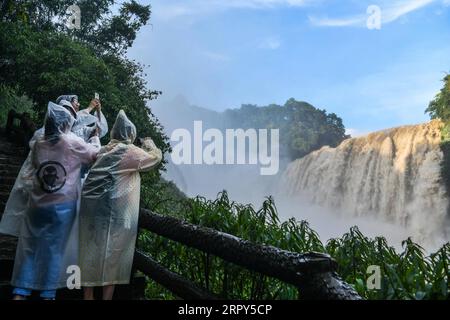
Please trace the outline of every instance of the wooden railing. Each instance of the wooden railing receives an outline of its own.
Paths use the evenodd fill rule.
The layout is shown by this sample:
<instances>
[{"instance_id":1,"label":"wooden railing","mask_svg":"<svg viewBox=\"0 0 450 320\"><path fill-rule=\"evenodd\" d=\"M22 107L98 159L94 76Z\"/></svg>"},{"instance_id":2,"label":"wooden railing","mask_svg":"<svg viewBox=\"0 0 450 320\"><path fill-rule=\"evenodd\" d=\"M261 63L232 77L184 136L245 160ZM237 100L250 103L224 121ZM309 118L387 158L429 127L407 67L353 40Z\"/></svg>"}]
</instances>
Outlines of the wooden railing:
<instances>
[{"instance_id":1,"label":"wooden railing","mask_svg":"<svg viewBox=\"0 0 450 320\"><path fill-rule=\"evenodd\" d=\"M36 125L34 123L31 119L29 113L18 113L11 109L8 113L7 121L5 129L5 133L9 140L11 140L24 146L28 153L28 142L32 137L36 129ZM16 120L20 121L18 125L15 124Z\"/></svg>"},{"instance_id":2,"label":"wooden railing","mask_svg":"<svg viewBox=\"0 0 450 320\"><path fill-rule=\"evenodd\" d=\"M286 283L296 286L299 291L299 298L304 299L360 300L361 298L353 288L340 279L336 273L337 263L329 256L325 254L312 252L302 254L279 249L275 247L255 244L243 239L213 229L191 224L179 219L154 213L146 209L141 209L139 226L158 235L180 243L187 246L218 257L226 261L255 272L278 279ZM178 275L166 269L144 253L137 249L135 257L135 267L178 296L185 299L214 299L218 298L215 294L210 293Z\"/></svg>"}]
</instances>

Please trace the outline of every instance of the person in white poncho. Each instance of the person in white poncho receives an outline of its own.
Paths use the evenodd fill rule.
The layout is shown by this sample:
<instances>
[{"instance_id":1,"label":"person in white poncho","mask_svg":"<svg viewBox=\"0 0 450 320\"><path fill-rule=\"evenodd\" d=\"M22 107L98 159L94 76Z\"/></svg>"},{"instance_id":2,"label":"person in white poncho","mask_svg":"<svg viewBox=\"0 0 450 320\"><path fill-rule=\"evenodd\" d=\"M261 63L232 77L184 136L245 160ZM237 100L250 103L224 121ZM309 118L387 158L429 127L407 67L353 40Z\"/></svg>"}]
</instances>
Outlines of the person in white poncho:
<instances>
[{"instance_id":1,"label":"person in white poncho","mask_svg":"<svg viewBox=\"0 0 450 320\"><path fill-rule=\"evenodd\" d=\"M136 128L121 109L111 132L111 141L100 150L96 161L90 170L83 187L81 199L80 214L80 256L81 284L84 288L84 297L88 300L93 299L93 287L103 286L103 300L112 299L115 284L129 284L130 279L138 226L140 194L140 173L154 168L162 159L162 153L155 145L151 138L143 138L142 149L132 144L136 138Z\"/></svg>"},{"instance_id":2,"label":"person in white poncho","mask_svg":"<svg viewBox=\"0 0 450 320\"><path fill-rule=\"evenodd\" d=\"M97 136L92 137L88 143L71 132L75 118L64 108L50 102L45 120L44 134L36 139L31 147L29 186L26 190L29 196L25 210L17 227L19 239L17 247L12 280L14 299L21 300L31 295L32 290L38 290L43 299L55 299L56 289L66 286L67 275L66 271L67 267L77 262L77 246L72 245L73 234L77 216L77 205L81 189L80 175L82 164L92 164L101 146Z\"/></svg>"},{"instance_id":3,"label":"person in white poncho","mask_svg":"<svg viewBox=\"0 0 450 320\"><path fill-rule=\"evenodd\" d=\"M76 118L76 121L72 129L72 130L77 136L81 137L87 141L93 134L93 130L98 130L98 136L101 138L107 134L108 130L108 125L105 117L101 111L101 104L99 99L94 99L90 102L89 106L85 109L79 110L80 106L77 95L62 95L57 98L56 103L65 107L73 113L75 113L74 117ZM92 111L95 111L95 115L91 115Z\"/></svg>"},{"instance_id":4,"label":"person in white poncho","mask_svg":"<svg viewBox=\"0 0 450 320\"><path fill-rule=\"evenodd\" d=\"M28 208L28 204L30 197L30 192L32 185L33 174L32 157L32 152L30 151L20 171L7 201L0 225L0 234L5 234L19 237L21 225L24 216ZM86 109L79 111L80 104L76 95L62 95L56 99L57 104L62 106L71 113L75 120L71 130L74 134L81 138L86 142L90 141L90 138L97 134L93 131L98 127L98 137L101 138L107 134L108 130L108 126L105 118L99 109L99 101L92 100L89 107ZM30 150L32 150L35 143L38 139L44 136L44 128L40 128L34 134L29 143ZM97 113L100 114L100 118L89 114L97 107ZM84 166L81 171L85 172L87 170ZM99 147L101 142L98 142Z\"/></svg>"}]
</instances>

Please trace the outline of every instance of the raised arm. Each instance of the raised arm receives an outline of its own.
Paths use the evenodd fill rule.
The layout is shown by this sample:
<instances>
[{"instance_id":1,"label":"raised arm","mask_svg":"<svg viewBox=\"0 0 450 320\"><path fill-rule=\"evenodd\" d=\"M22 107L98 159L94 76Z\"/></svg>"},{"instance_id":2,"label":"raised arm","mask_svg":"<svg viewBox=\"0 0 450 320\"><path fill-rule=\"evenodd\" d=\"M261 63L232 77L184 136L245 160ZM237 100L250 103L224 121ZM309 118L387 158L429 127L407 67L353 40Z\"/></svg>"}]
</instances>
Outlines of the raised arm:
<instances>
[{"instance_id":1,"label":"raised arm","mask_svg":"<svg viewBox=\"0 0 450 320\"><path fill-rule=\"evenodd\" d=\"M148 171L161 162L162 158L162 154L161 150L157 147L151 138L147 137L146 139L145 137L142 145L142 149L146 154L146 156L142 158L139 164L138 169L140 171Z\"/></svg>"},{"instance_id":2,"label":"raised arm","mask_svg":"<svg viewBox=\"0 0 450 320\"><path fill-rule=\"evenodd\" d=\"M100 138L104 137L107 133L109 128L108 127L107 121L105 117L101 111L99 111L100 118L97 122L97 125L99 129L99 136Z\"/></svg>"},{"instance_id":3,"label":"raised arm","mask_svg":"<svg viewBox=\"0 0 450 320\"><path fill-rule=\"evenodd\" d=\"M99 138L96 136L90 138L88 142L85 142L80 138L73 134L71 134L70 141L71 149L74 154L80 159L83 164L89 164L94 162L101 147Z\"/></svg>"},{"instance_id":4,"label":"raised arm","mask_svg":"<svg viewBox=\"0 0 450 320\"><path fill-rule=\"evenodd\" d=\"M133 145L130 145L128 150L121 162L120 169L123 172L141 172L148 171L157 165L162 159L162 155L161 150L159 150L151 139L152 138L145 138L142 148L137 147Z\"/></svg>"}]
</instances>

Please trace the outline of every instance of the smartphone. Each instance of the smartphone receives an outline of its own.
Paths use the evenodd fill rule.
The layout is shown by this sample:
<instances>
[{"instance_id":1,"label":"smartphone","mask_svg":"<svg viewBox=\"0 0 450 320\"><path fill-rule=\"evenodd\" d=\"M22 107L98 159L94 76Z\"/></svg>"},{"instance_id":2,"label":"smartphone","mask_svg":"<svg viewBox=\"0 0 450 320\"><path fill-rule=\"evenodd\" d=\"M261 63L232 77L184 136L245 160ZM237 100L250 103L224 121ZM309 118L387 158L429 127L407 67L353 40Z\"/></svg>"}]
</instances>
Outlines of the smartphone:
<instances>
[{"instance_id":1,"label":"smartphone","mask_svg":"<svg viewBox=\"0 0 450 320\"><path fill-rule=\"evenodd\" d=\"M99 100L100 98L99 99L99 95L96 91L95 93L95 97L94 95L95 99Z\"/></svg>"}]
</instances>

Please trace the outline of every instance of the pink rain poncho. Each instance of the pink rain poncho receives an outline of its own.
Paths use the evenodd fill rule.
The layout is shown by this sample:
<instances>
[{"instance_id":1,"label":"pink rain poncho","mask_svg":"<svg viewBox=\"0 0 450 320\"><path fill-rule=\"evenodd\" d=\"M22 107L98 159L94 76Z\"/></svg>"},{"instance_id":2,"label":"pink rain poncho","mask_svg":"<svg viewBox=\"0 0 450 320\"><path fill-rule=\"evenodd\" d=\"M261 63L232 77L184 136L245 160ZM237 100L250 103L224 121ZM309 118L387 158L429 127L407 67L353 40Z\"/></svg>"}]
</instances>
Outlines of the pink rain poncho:
<instances>
[{"instance_id":1,"label":"pink rain poncho","mask_svg":"<svg viewBox=\"0 0 450 320\"><path fill-rule=\"evenodd\" d=\"M15 236L19 236L21 225L24 215L27 211L30 198L30 191L32 187L33 175L33 167L31 162L32 156L31 151L22 166L12 190L11 190L0 224L0 233ZM100 141L90 139L92 131L97 125L99 129L99 139L107 134L108 130L108 126L104 115L100 111L100 119L95 116L91 115L85 110L81 110L77 112L77 116L73 123L71 130L74 134L81 138L86 142L93 143L97 143L100 148ZM33 137L29 143L30 149L32 152L34 143L44 135L44 127L35 132ZM76 95L66 95L58 98L57 102L63 105L64 100L69 108L73 108L69 100ZM63 99L68 99L67 102ZM56 105L52 103L50 105Z\"/></svg>"},{"instance_id":2,"label":"pink rain poncho","mask_svg":"<svg viewBox=\"0 0 450 320\"><path fill-rule=\"evenodd\" d=\"M136 128L121 109L111 132L111 142L102 148L95 163L92 167L83 186L80 210L80 253L81 285L87 287L129 283L133 259L138 226L141 178L139 173L153 168L161 161L162 157L161 151L156 147L151 138L145 138L142 149L132 144L136 137Z\"/></svg>"},{"instance_id":3,"label":"pink rain poncho","mask_svg":"<svg viewBox=\"0 0 450 320\"><path fill-rule=\"evenodd\" d=\"M33 290L53 290L64 287L69 276L66 272L68 266L77 264L77 256L78 250L76 241L77 237L75 226L78 199L81 191L80 172L81 166L91 164L95 159L100 147L98 137L92 137L90 145L70 131L74 121L73 116L64 108L50 102L48 108L45 121L45 134L35 140L30 153L31 157L31 164L28 179L30 187L29 192L30 196L26 206L26 212L22 215L18 233L19 238L11 284L15 287Z\"/></svg>"}]
</instances>

